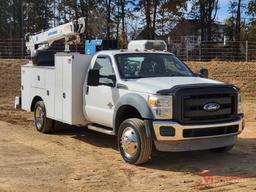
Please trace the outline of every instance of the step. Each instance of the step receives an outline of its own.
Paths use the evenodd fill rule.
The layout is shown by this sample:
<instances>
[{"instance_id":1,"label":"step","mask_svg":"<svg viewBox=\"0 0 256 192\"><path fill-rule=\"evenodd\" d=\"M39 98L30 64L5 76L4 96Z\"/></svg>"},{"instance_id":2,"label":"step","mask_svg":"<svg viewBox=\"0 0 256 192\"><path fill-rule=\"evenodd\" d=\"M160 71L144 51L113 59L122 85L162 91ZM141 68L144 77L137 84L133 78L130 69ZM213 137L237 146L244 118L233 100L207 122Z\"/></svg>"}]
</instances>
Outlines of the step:
<instances>
[{"instance_id":1,"label":"step","mask_svg":"<svg viewBox=\"0 0 256 192\"><path fill-rule=\"evenodd\" d=\"M102 127L104 126L94 125L88 125L88 129L102 133L109 135L115 135L114 131L109 129L110 128Z\"/></svg>"}]
</instances>

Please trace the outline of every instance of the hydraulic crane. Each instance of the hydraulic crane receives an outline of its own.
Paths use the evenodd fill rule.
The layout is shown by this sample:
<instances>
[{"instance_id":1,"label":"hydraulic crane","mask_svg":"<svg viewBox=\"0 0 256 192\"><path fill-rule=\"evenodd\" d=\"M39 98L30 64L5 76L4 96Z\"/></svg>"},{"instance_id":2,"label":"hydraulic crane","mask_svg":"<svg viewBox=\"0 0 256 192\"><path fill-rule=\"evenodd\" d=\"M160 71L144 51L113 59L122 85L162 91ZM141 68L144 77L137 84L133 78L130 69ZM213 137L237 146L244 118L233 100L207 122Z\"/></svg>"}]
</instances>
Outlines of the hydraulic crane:
<instances>
[{"instance_id":1,"label":"hydraulic crane","mask_svg":"<svg viewBox=\"0 0 256 192\"><path fill-rule=\"evenodd\" d=\"M38 49L39 50L46 50L56 41L63 39L65 39L65 52L69 52L69 45L72 44L79 44L80 42L80 35L84 33L85 29L85 18L82 17L77 20L72 21L68 23L64 24L36 34L27 34L25 38L26 40L26 44L27 50L30 54L32 59L37 54Z\"/></svg>"}]
</instances>

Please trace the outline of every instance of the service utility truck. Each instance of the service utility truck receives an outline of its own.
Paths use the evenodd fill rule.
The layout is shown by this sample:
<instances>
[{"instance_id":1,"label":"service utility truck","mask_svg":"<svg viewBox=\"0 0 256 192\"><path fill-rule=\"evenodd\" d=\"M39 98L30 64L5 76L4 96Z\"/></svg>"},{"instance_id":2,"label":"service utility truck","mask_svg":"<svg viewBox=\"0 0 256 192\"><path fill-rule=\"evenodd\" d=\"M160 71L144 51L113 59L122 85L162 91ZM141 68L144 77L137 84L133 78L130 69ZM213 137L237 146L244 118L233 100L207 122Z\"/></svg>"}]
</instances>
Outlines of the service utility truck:
<instances>
[{"instance_id":1,"label":"service utility truck","mask_svg":"<svg viewBox=\"0 0 256 192\"><path fill-rule=\"evenodd\" d=\"M84 21L82 17L78 20L53 28L41 33L28 36L27 41L27 48L31 55L32 59L28 64L22 66L21 72L22 106L24 110L34 112L35 127L39 132L46 133L53 131L54 122L61 122L72 125L83 127L106 134L117 136L118 148L123 159L127 162L133 164L140 164L150 160L153 144L158 151L166 151L170 152L200 150L226 151L231 149L236 143L238 134L242 132L244 125L244 117L241 104L241 98L238 88L230 84L208 79L208 72L205 68L196 74L173 54L167 51L165 41L142 40L130 42L127 50L103 50L90 55L69 52L68 45L79 41L79 36L84 30ZM48 48L54 40L66 39L66 51L58 53L48 52Z\"/></svg>"}]
</instances>

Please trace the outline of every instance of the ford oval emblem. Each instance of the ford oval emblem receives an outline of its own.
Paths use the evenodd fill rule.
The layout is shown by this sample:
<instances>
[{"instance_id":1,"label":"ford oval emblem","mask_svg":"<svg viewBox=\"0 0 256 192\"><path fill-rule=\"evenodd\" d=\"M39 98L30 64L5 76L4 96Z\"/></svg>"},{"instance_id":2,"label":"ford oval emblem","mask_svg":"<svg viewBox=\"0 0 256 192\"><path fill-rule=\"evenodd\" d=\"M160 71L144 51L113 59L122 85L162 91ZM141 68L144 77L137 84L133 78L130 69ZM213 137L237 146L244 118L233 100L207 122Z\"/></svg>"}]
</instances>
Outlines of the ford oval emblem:
<instances>
[{"instance_id":1,"label":"ford oval emblem","mask_svg":"<svg viewBox=\"0 0 256 192\"><path fill-rule=\"evenodd\" d=\"M205 111L212 112L216 111L220 109L220 104L216 103L208 103L204 105L203 108Z\"/></svg>"}]
</instances>

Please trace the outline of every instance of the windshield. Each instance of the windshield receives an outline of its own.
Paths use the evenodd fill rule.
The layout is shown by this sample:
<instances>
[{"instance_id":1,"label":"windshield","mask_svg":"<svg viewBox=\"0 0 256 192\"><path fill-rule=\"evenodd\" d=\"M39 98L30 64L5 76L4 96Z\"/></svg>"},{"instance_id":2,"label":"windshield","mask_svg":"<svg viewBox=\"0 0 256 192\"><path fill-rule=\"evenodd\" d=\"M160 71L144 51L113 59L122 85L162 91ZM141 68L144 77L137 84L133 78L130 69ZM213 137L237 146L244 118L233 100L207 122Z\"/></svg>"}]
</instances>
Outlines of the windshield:
<instances>
[{"instance_id":1,"label":"windshield","mask_svg":"<svg viewBox=\"0 0 256 192\"><path fill-rule=\"evenodd\" d=\"M134 53L130 54L118 54L115 56L121 78L126 79L140 78L155 77L162 77L185 76L193 76L193 73L175 56L171 54L149 53Z\"/></svg>"}]
</instances>

